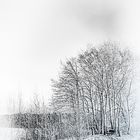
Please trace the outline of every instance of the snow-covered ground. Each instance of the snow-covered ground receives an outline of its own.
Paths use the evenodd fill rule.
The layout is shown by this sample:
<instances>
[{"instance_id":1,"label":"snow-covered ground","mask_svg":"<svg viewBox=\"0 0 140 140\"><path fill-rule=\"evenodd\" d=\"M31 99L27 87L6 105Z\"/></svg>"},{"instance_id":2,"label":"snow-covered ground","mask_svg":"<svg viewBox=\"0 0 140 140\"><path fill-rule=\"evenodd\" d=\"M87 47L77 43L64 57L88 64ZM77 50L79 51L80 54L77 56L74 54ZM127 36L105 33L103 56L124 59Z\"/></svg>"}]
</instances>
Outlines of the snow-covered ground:
<instances>
[{"instance_id":1,"label":"snow-covered ground","mask_svg":"<svg viewBox=\"0 0 140 140\"><path fill-rule=\"evenodd\" d=\"M23 129L13 128L0 128L0 140L19 140L18 137L19 135L20 137L23 133L24 136L24 131ZM136 133L132 136L133 135L119 137L111 136L105 136L97 135L92 137L84 138L86 139L82 138L80 139L83 140L140 140L140 134L137 134L140 132ZM70 139L73 140L75 139Z\"/></svg>"},{"instance_id":2,"label":"snow-covered ground","mask_svg":"<svg viewBox=\"0 0 140 140\"><path fill-rule=\"evenodd\" d=\"M134 136L131 135L127 136L118 137L112 136L96 136L87 138L84 140L140 140L140 135L136 135Z\"/></svg>"},{"instance_id":3,"label":"snow-covered ground","mask_svg":"<svg viewBox=\"0 0 140 140\"><path fill-rule=\"evenodd\" d=\"M0 128L0 140L17 140L19 135L23 134L24 132L24 130L23 129L13 128Z\"/></svg>"},{"instance_id":4,"label":"snow-covered ground","mask_svg":"<svg viewBox=\"0 0 140 140\"><path fill-rule=\"evenodd\" d=\"M100 135L90 136L87 138L81 138L81 140L140 140L140 135L136 134L138 135L131 136L133 135L128 135L120 137L110 136L104 136ZM73 138L74 139L68 139L69 140L77 140ZM66 140L67 140L67 139L66 139Z\"/></svg>"}]
</instances>

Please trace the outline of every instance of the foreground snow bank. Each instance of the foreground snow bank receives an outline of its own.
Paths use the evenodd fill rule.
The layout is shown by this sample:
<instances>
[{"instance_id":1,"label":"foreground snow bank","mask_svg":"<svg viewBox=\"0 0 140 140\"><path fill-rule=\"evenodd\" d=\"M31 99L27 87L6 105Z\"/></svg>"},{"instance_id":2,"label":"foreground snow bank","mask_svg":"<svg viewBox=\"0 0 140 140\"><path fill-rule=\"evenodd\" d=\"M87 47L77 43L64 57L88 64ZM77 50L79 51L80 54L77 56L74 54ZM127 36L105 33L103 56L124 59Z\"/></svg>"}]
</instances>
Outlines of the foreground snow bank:
<instances>
[{"instance_id":1,"label":"foreground snow bank","mask_svg":"<svg viewBox=\"0 0 140 140\"><path fill-rule=\"evenodd\" d=\"M128 135L120 137L110 136L103 136L97 135L99 136L95 136L84 139L85 140L140 140L140 135L134 135L136 136Z\"/></svg>"},{"instance_id":2,"label":"foreground snow bank","mask_svg":"<svg viewBox=\"0 0 140 140\"><path fill-rule=\"evenodd\" d=\"M21 139L18 137L23 136L24 138L25 134L25 131L23 129L11 128L0 128L0 140L17 140ZM79 140L140 140L140 133L139 133L140 131L132 135L126 135L121 137L109 136L105 136L99 135L91 136L87 138L82 138ZM77 140L73 138L69 139L65 139L68 140Z\"/></svg>"},{"instance_id":3,"label":"foreground snow bank","mask_svg":"<svg viewBox=\"0 0 140 140\"><path fill-rule=\"evenodd\" d=\"M0 128L0 140L17 140L18 138L18 136L20 136L24 134L25 134L25 133L23 129L11 128Z\"/></svg>"}]
</instances>

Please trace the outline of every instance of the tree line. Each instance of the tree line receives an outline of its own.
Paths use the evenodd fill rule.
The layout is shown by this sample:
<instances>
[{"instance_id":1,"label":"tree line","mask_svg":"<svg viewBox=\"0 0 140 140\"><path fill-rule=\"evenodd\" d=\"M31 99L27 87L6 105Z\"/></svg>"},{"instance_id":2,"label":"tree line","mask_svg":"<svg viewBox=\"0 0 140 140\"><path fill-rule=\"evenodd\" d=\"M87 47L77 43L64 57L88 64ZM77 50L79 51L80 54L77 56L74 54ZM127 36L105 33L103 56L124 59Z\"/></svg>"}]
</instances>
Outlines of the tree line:
<instances>
[{"instance_id":1,"label":"tree line","mask_svg":"<svg viewBox=\"0 0 140 140\"><path fill-rule=\"evenodd\" d=\"M15 127L19 127L25 129L26 133L25 140L55 140L62 139L75 138L78 140L86 136L99 134L106 135L110 135L114 134L120 136L123 134L129 134L131 130L131 119L133 114L134 106L132 98L132 94L131 87L132 89L133 63L133 58L129 50L120 48L118 44L107 42L98 46L92 46L78 55L77 57L73 57L66 60L66 62L62 64L62 67L58 77L56 80L52 79L52 86L53 94L51 102L50 109L38 98L38 95L35 95L31 107L25 111L23 107L21 98L19 98L18 109L18 114L15 114L13 118L14 124Z\"/></svg>"},{"instance_id":2,"label":"tree line","mask_svg":"<svg viewBox=\"0 0 140 140\"><path fill-rule=\"evenodd\" d=\"M108 42L101 45L97 49L96 47L92 47L89 49L78 55L78 57L68 59L63 65L61 71L57 80L53 80L53 86L52 84L54 94L53 99L53 106L55 111L65 112L71 112L74 114L75 122L75 126L77 130L78 137L80 137L85 130L89 134L93 135L96 134L102 134L106 135L110 130L119 136L123 133L130 134L130 127L131 117L133 109L131 102L131 98L132 72L132 61L133 59L129 50L119 48L117 44Z\"/></svg>"}]
</instances>

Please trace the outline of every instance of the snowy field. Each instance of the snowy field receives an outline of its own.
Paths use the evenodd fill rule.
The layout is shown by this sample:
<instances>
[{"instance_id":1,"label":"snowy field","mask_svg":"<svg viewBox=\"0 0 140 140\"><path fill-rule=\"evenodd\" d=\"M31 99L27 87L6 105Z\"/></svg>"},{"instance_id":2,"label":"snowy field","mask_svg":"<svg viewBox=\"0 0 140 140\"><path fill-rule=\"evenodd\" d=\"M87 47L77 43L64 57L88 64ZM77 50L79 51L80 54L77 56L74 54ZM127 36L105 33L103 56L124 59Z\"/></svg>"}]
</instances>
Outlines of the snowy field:
<instances>
[{"instance_id":1,"label":"snowy field","mask_svg":"<svg viewBox=\"0 0 140 140\"><path fill-rule=\"evenodd\" d=\"M116 137L111 136L113 137L105 136L93 136L95 137L90 137L84 140L140 140L140 136L134 136L136 137L130 136Z\"/></svg>"},{"instance_id":2,"label":"snowy field","mask_svg":"<svg viewBox=\"0 0 140 140\"><path fill-rule=\"evenodd\" d=\"M20 138L18 136L24 135L24 131L23 129L13 128L0 128L0 140L20 140ZM81 140L140 140L140 135L137 134L139 133L135 134L134 136L125 136L118 138L120 137L109 136L111 137L107 136L102 136L98 135L93 137L89 137L84 139L85 138L81 138ZM68 139L71 140L76 140L74 139Z\"/></svg>"},{"instance_id":3,"label":"snowy field","mask_svg":"<svg viewBox=\"0 0 140 140\"><path fill-rule=\"evenodd\" d=\"M132 136L124 136L120 137L110 136L103 136L97 135L97 136L85 138L86 139L82 138L80 139L83 140L140 140L140 135ZM71 140L77 140L75 139L68 139Z\"/></svg>"},{"instance_id":4,"label":"snowy field","mask_svg":"<svg viewBox=\"0 0 140 140\"><path fill-rule=\"evenodd\" d=\"M23 134L24 132L24 130L23 129L11 128L0 128L0 140L19 140L18 137L18 136Z\"/></svg>"}]
</instances>

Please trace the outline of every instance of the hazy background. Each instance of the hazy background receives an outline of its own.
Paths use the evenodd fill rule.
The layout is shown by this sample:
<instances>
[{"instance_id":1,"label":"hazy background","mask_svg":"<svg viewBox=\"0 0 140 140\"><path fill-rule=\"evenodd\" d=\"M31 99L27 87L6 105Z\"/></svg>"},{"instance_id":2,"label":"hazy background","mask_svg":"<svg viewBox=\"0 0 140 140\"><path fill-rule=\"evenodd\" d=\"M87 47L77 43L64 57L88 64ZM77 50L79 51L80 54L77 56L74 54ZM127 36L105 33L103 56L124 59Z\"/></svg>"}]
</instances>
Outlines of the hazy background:
<instances>
[{"instance_id":1,"label":"hazy background","mask_svg":"<svg viewBox=\"0 0 140 140\"><path fill-rule=\"evenodd\" d=\"M136 94L135 98L137 102L135 115L138 122L140 113L138 101L140 104L140 97L139 93L140 85L140 38L140 10L139 6L140 4L139 0L67 0L23 0L25 1L17 0L1 0L0 3L0 114L8 113L9 109L12 108L12 100L17 98L18 94L22 94L25 103L28 105L34 93L37 93L44 97L47 104L52 95L50 78L56 78L60 67L60 60L65 61L65 59L78 54L82 50L86 49L88 43L92 43L95 45L107 40L119 41L124 47L128 46L133 53L136 61L135 68L135 79L133 87L133 90Z\"/></svg>"}]
</instances>

